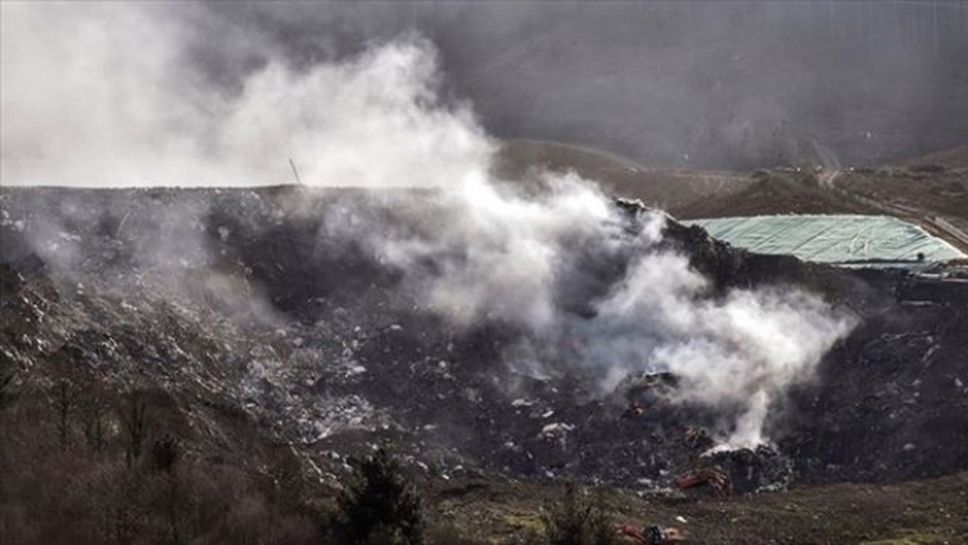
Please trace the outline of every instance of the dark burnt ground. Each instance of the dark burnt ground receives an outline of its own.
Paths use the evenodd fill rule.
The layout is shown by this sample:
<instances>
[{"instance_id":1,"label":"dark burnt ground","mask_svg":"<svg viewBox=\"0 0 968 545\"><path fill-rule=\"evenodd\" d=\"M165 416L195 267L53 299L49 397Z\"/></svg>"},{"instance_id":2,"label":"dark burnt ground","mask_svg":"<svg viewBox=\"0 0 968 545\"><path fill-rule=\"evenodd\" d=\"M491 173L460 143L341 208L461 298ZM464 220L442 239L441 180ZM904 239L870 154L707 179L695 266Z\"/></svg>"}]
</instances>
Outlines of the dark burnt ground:
<instances>
[{"instance_id":1,"label":"dark burnt ground","mask_svg":"<svg viewBox=\"0 0 968 545\"><path fill-rule=\"evenodd\" d=\"M292 448L308 481L333 487L347 470L346 460L390 440L418 476L438 485L500 475L542 484L568 478L647 491L672 485L676 475L706 463L699 455L710 445L691 433L717 417L700 408L654 404L642 417L625 417L630 403L624 391L596 400L578 375L568 374L541 381L512 372L501 364L503 350L523 334L506 324L492 323L458 331L421 307L401 285L401 272L380 264L362 245L326 236L325 219L378 196L361 191L276 188L221 190L78 190L37 188L3 190L1 238L3 254L2 357L16 372L15 389L26 394L60 372L54 362L67 361L116 390L145 389L157 392L170 415L164 428L184 438L198 456L257 470L273 444ZM731 286L797 285L856 313L864 322L823 360L819 382L799 388L779 409L771 426L779 451L743 452L717 460L732 474L739 492L809 483L889 483L968 470L968 284L956 278L918 278L890 270L852 271L802 263L793 258L750 255L709 239L703 230L670 223L665 242L690 256L693 266L712 278L719 292ZM762 510L785 510L781 494L731 503L685 503L712 526L762 517ZM811 517L836 517L837 511L820 511L819 497L828 492L858 499L875 487L833 488L802 492ZM884 490L928 490L914 484Z\"/></svg>"}]
</instances>

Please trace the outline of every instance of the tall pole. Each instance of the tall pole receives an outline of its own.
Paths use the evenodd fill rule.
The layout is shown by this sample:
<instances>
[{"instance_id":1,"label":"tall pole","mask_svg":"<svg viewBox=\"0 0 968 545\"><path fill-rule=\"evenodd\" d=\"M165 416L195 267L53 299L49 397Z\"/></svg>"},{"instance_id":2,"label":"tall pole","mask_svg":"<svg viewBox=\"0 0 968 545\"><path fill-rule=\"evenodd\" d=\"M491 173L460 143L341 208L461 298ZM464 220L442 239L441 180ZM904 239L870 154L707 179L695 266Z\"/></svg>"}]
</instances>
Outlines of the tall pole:
<instances>
[{"instance_id":1,"label":"tall pole","mask_svg":"<svg viewBox=\"0 0 968 545\"><path fill-rule=\"evenodd\" d=\"M293 160L290 156L289 161L289 163L293 172L295 180L298 185L302 185L302 183L299 175Z\"/></svg>"}]
</instances>

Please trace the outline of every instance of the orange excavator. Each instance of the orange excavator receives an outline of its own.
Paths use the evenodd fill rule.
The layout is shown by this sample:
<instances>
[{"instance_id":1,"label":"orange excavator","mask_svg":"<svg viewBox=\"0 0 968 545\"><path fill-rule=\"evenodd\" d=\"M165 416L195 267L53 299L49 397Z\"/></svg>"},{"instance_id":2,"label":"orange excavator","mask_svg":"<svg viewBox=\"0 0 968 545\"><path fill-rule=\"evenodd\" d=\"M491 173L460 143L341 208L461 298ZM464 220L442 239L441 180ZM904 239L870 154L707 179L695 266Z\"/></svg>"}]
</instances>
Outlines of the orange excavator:
<instances>
[{"instance_id":1,"label":"orange excavator","mask_svg":"<svg viewBox=\"0 0 968 545\"><path fill-rule=\"evenodd\" d=\"M721 469L717 467L706 467L682 474L676 481L677 486L683 490L699 487L705 485L709 485L716 493L719 497L728 497L732 495L732 484L729 475Z\"/></svg>"}]
</instances>

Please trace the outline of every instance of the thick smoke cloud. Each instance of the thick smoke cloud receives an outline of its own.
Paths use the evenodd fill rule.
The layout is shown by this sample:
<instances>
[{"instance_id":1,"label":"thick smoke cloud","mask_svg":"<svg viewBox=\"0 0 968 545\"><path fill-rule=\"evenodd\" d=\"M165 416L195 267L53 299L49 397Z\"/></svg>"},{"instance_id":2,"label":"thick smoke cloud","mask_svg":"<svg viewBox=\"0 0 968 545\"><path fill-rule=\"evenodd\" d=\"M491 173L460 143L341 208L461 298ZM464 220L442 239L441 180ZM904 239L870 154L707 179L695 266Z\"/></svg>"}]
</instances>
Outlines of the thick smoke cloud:
<instances>
[{"instance_id":1,"label":"thick smoke cloud","mask_svg":"<svg viewBox=\"0 0 968 545\"><path fill-rule=\"evenodd\" d=\"M349 237L360 241L387 265L404 271L404 287L415 293L423 305L466 328L486 322L507 323L527 331L530 347L508 353L508 362L518 370L545 376L574 371L592 380L605 393L627 376L647 372L671 371L682 379L676 400L722 409L730 417L721 430L724 445L749 446L764 442L763 430L768 408L791 385L810 379L823 354L851 328L852 322L815 297L795 290L735 290L719 298L710 297L708 281L690 267L687 258L660 247L666 217L661 212L647 212L631 219L591 182L570 174L541 173L527 189L512 181L497 179L485 155L480 162L464 165L465 176L451 178L450 184L415 197L395 195L385 197L371 209L353 210L327 218L326 237Z\"/></svg>"},{"instance_id":2,"label":"thick smoke cloud","mask_svg":"<svg viewBox=\"0 0 968 545\"><path fill-rule=\"evenodd\" d=\"M508 365L536 374L578 373L605 392L630 373L670 371L682 378L677 400L709 406L733 416L720 431L724 445L749 446L762 442L766 410L792 385L809 379L824 353L849 331L852 322L815 297L792 289L736 290L713 298L705 279L690 267L687 259L661 246L664 214L644 211L632 218L592 183L572 175L539 173L532 187L495 178L489 159L495 147L466 104L448 97L437 53L428 41L413 35L370 47L349 57L295 64L268 44L245 78L214 83L181 64L198 28L185 25L166 10L112 5L93 8L4 7L4 81L19 81L3 91L3 183L43 181L126 185L140 181L195 184L268 182L286 178L287 157L294 156L307 183L335 185L434 187L419 193L378 192L375 205L328 215L321 236L351 238L372 251L385 265L403 271L403 284L423 306L466 328L490 321L513 325L526 333L526 345L508 353ZM57 100L58 85L83 104L48 110ZM33 53L33 32L51 40L51 45ZM66 55L68 46L82 48L84 56Z\"/></svg>"},{"instance_id":3,"label":"thick smoke cloud","mask_svg":"<svg viewBox=\"0 0 968 545\"><path fill-rule=\"evenodd\" d=\"M845 164L874 163L966 143L968 82L961 68L968 62L968 5L953 0L858 2L832 0L823 2L492 2L370 3L350 5L214 5L207 11L212 20L243 28L281 50L294 66L306 67L366 47L367 42L416 29L438 44L451 91L473 100L489 132L501 138L541 138L583 144L623 154L645 164L745 169L817 159L816 144L829 149ZM233 82L244 72L229 75L220 69L219 54L204 58L205 69L218 71L220 81Z\"/></svg>"},{"instance_id":4,"label":"thick smoke cloud","mask_svg":"<svg viewBox=\"0 0 968 545\"><path fill-rule=\"evenodd\" d=\"M405 231L380 228L381 235L367 240L374 252L390 265L410 273L411 288L416 289L428 304L461 325L476 324L485 319L499 320L538 331L546 330L554 324L565 289L558 284L565 269L577 274L582 263L569 261L585 249L594 248L603 255L616 252L620 227L608 199L591 184L574 176L547 176L548 193L540 195L522 195L515 188L499 186L485 175L466 179L456 186L422 199L418 205L398 209L394 224L407 226ZM352 237L349 230L330 232ZM399 208L399 199L389 205Z\"/></svg>"},{"instance_id":5,"label":"thick smoke cloud","mask_svg":"<svg viewBox=\"0 0 968 545\"><path fill-rule=\"evenodd\" d=\"M769 406L788 386L810 379L817 364L835 340L848 333L854 323L846 316L838 316L819 299L798 291L784 290L734 290L721 299L711 300L700 297L707 287L706 280L689 268L685 259L678 255L660 254L639 258L617 290L600 304L590 348L595 357L607 356L613 364L608 370L611 377L618 378L617 373L642 371L642 367L673 371L681 381L680 400L738 411L735 425L726 441L729 446L750 446L764 442L763 427Z\"/></svg>"},{"instance_id":6,"label":"thick smoke cloud","mask_svg":"<svg viewBox=\"0 0 968 545\"><path fill-rule=\"evenodd\" d=\"M528 333L519 345L509 348L505 361L513 370L541 378L573 373L590 380L599 393L611 392L625 377L670 371L681 381L672 400L712 408L724 416L717 431L723 448L751 447L768 441L764 429L770 407L780 400L790 386L810 380L825 353L854 327L853 317L835 310L815 296L790 288L736 289L714 298L708 280L691 268L688 259L660 245L666 217L659 212L642 212L632 220L589 182L571 175L546 174L543 192L525 195L498 180L474 177L455 187L424 196L417 205L405 197L385 201L389 217L364 209L331 219L325 236L352 237L363 242L384 262L404 272L404 283L426 307L467 328L490 322L510 324Z\"/></svg>"},{"instance_id":7,"label":"thick smoke cloud","mask_svg":"<svg viewBox=\"0 0 968 545\"><path fill-rule=\"evenodd\" d=\"M315 185L392 186L440 186L465 176L464 165L479 163L493 146L482 134L466 105L443 106L437 102L437 56L429 43L416 37L300 72L267 49L265 62L249 74L234 93L213 84L184 64L197 33L204 31L159 6L47 4L3 6L2 183L108 186L172 185L245 185L293 182L288 158L292 158L304 183Z\"/></svg>"},{"instance_id":8,"label":"thick smoke cloud","mask_svg":"<svg viewBox=\"0 0 968 545\"><path fill-rule=\"evenodd\" d=\"M371 44L416 30L438 45L446 78L444 97L463 96L473 100L488 132L502 138L542 138L578 143L622 153L649 165L749 168L818 159L818 145L847 165L901 158L965 143L968 84L963 68L968 62L968 7L962 1L829 2L477 3L146 3L2 3L3 132L0 141L3 183L183 184L291 181L286 158L293 155L300 169L311 170L312 157L300 157L302 124L282 117L268 133L282 139L254 150L220 144L223 137L240 146L246 138L223 126L249 83L269 69L297 82L316 67L365 52ZM312 112L326 107L329 98L316 101ZM262 119L242 114L238 122Z\"/></svg>"}]
</instances>

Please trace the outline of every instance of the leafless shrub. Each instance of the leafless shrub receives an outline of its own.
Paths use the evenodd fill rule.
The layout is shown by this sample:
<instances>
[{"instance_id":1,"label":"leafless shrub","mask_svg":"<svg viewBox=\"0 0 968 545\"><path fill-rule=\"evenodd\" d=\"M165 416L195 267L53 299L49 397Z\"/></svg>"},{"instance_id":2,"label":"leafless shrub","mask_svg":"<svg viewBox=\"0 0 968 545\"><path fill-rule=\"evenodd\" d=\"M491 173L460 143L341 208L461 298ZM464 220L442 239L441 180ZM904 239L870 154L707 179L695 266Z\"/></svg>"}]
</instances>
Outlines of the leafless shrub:
<instances>
[{"instance_id":1,"label":"leafless shrub","mask_svg":"<svg viewBox=\"0 0 968 545\"><path fill-rule=\"evenodd\" d=\"M607 517L603 504L603 497L597 496L593 502L586 497L584 491L574 483L568 483L560 501L550 507L548 512L544 517L546 540L549 545L614 545L617 541L617 537Z\"/></svg>"},{"instance_id":2,"label":"leafless shrub","mask_svg":"<svg viewBox=\"0 0 968 545\"><path fill-rule=\"evenodd\" d=\"M130 468L140 456L148 433L147 402L142 392L134 391L125 396L120 410L126 442L126 462Z\"/></svg>"},{"instance_id":3,"label":"leafless shrub","mask_svg":"<svg viewBox=\"0 0 968 545\"><path fill-rule=\"evenodd\" d=\"M136 545L145 544L317 544L322 542L320 523L294 498L284 499L286 487L300 477L297 463L285 457L270 460L267 472L254 472L227 465L209 463L189 456L181 438L166 430L163 409L149 404L144 393L117 395L104 388L97 399L89 399L86 392L77 398L69 388L82 383L73 381L64 389L53 379L18 394L18 401L3 412L0 446L0 541L26 545L51 543ZM90 448L73 448L60 437L87 436ZM119 433L113 433L115 420Z\"/></svg>"}]
</instances>

